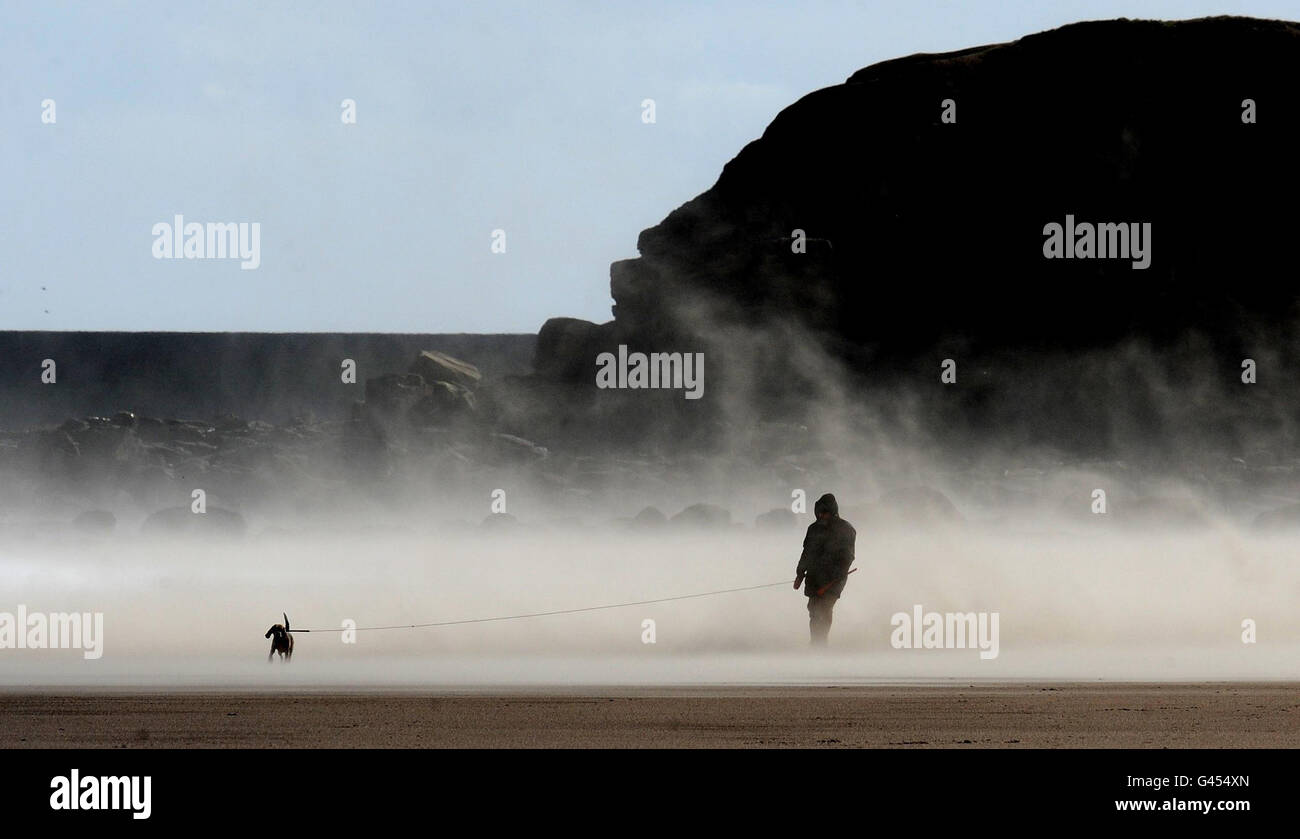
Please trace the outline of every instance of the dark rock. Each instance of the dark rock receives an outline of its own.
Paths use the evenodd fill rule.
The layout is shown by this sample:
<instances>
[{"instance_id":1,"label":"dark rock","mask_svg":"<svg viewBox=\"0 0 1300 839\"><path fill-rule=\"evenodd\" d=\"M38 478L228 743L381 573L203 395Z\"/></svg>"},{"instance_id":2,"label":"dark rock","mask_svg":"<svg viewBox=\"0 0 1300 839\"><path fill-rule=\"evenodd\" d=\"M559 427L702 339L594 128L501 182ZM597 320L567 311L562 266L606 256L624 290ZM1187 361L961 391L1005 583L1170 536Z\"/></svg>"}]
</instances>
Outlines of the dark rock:
<instances>
[{"instance_id":1,"label":"dark rock","mask_svg":"<svg viewBox=\"0 0 1300 839\"><path fill-rule=\"evenodd\" d=\"M426 350L421 352L408 368L408 373L418 374L427 382L446 381L471 389L477 387L482 377L477 366L436 351Z\"/></svg>"},{"instance_id":2,"label":"dark rock","mask_svg":"<svg viewBox=\"0 0 1300 839\"><path fill-rule=\"evenodd\" d=\"M368 378L365 384L365 401L367 408L391 415L404 414L431 392L423 377L417 374L389 374Z\"/></svg>"},{"instance_id":3,"label":"dark rock","mask_svg":"<svg viewBox=\"0 0 1300 839\"><path fill-rule=\"evenodd\" d=\"M216 430L210 425L203 422L188 420L167 420L168 433L171 440L178 442L203 442Z\"/></svg>"},{"instance_id":4,"label":"dark rock","mask_svg":"<svg viewBox=\"0 0 1300 839\"><path fill-rule=\"evenodd\" d=\"M610 323L603 326L575 318L559 317L547 320L539 331L533 363L534 369L541 376L558 381L575 382L579 381L594 382L596 369L595 358L610 342Z\"/></svg>"},{"instance_id":5,"label":"dark rock","mask_svg":"<svg viewBox=\"0 0 1300 839\"><path fill-rule=\"evenodd\" d=\"M633 517L630 522L633 527L640 529L656 529L664 526L667 522L667 518L664 513L654 506L648 506L644 508Z\"/></svg>"},{"instance_id":6,"label":"dark rock","mask_svg":"<svg viewBox=\"0 0 1300 839\"><path fill-rule=\"evenodd\" d=\"M232 414L223 414L213 423L213 427L220 432L231 432L244 431L248 429L248 422Z\"/></svg>"},{"instance_id":7,"label":"dark rock","mask_svg":"<svg viewBox=\"0 0 1300 839\"><path fill-rule=\"evenodd\" d=\"M487 438L488 442L483 451L486 461L498 465L521 465L535 463L546 459L549 453L547 448L535 444L527 440L510 434L492 433Z\"/></svg>"},{"instance_id":8,"label":"dark rock","mask_svg":"<svg viewBox=\"0 0 1300 839\"><path fill-rule=\"evenodd\" d=\"M407 415L410 423L418 427L424 427L462 418L475 413L477 406L475 392L464 386L446 381L435 381L427 387L425 395L411 407Z\"/></svg>"},{"instance_id":9,"label":"dark rock","mask_svg":"<svg viewBox=\"0 0 1300 839\"><path fill-rule=\"evenodd\" d=\"M1204 352L1174 364L1174 376L1195 368L1214 381L1229 381L1250 347L1280 347L1275 369L1296 369L1300 342L1284 340L1296 313L1295 289L1274 270L1292 261L1293 219L1276 211L1276 196L1300 194L1300 168L1291 164L1300 140L1300 108L1278 107L1257 125L1243 125L1241 100L1290 103L1300 70L1300 24L1221 17L1177 22L1119 20L1078 23L1004 43L880 62L792 103L726 165L714 185L638 236L639 257L611 265L612 326L555 318L542 327L535 364L538 375L582 383L595 346L615 333L632 348L705 352L711 370L704 411L727 402L712 395L733 386L754 394L758 409L784 398L800 405L832 362L873 387L937 380L939 359L958 358L959 376L941 411L922 412L946 432L960 425L1085 451L1106 451L1121 431L1177 448L1166 428L1168 400L1141 365L1116 354L1122 342L1185 350L1187 336L1204 336ZM1044 259L1044 224L1064 224L1067 212L1078 222L1152 223L1151 265L1134 271L1132 259ZM1202 434L1227 447L1251 437L1236 430L1287 424L1288 389L1268 390L1261 381L1216 419L1185 411ZM1039 363L1048 351L1107 353L1114 365L1072 375L1069 389ZM643 427L661 425L665 411L647 411L637 402ZM957 123L940 121L942 99L956 100ZM806 253L791 252L795 227L808 236ZM809 370L815 347L830 360ZM1105 93L1071 98L1066 90Z\"/></svg>"},{"instance_id":10,"label":"dark rock","mask_svg":"<svg viewBox=\"0 0 1300 839\"><path fill-rule=\"evenodd\" d=\"M1131 326L1155 334L1170 320L1185 327L1215 316L1220 329L1243 307L1268 320L1288 311L1289 293L1281 283L1268 294L1222 282L1220 267L1239 264L1241 240L1256 243L1248 260L1267 269L1286 251L1279 220L1266 196L1296 191L1300 173L1278 164L1300 136L1300 112L1277 113L1265 137L1253 136L1240 124L1242 89L1258 101L1286 93L1300 70L1300 24L1216 17L1175 23L1121 20L1079 23L1006 43L882 62L854 73L844 84L813 92L781 112L761 137L728 164L714 187L639 236L642 266L617 271L610 284L620 319L680 310L703 291L731 302L746 314L791 312L856 344L882 344L894 357L929 348L957 334L984 347L1042 341L1086 346L1129 335ZM1099 275L1132 280L1136 275L1127 261L1044 262L1040 232L1047 221L1064 221L1066 200L1082 222L1093 212L1142 211L1167 237L1122 308L1102 294L1091 301L1074 300L1068 279ZM791 255L787 239L795 226L831 245ZM1026 318L1005 305L1023 293L1035 295L1048 317ZM940 283L860 283L861 276L913 277L920 266ZM1061 109L1061 89L1107 89L1108 93ZM999 275L997 292L963 279L988 268ZM958 101L958 123L941 124L939 99ZM980 195L980 213L934 195ZM1244 201L1244 217L1227 198L1240 187L1261 197ZM1011 230L1030 231L1022 248L1007 241ZM1238 232L1205 243L1194 231ZM937 230L945 237L942 254L929 247ZM1284 178L1286 188L1270 182L1264 171ZM1181 294L1164 293L1176 275ZM1262 177L1257 182L1236 167L1244 165Z\"/></svg>"},{"instance_id":11,"label":"dark rock","mask_svg":"<svg viewBox=\"0 0 1300 839\"><path fill-rule=\"evenodd\" d=\"M697 503L686 508L672 517L669 521L674 525L679 527L700 528L723 528L731 526L731 515L729 511L716 505L704 503Z\"/></svg>"}]
</instances>

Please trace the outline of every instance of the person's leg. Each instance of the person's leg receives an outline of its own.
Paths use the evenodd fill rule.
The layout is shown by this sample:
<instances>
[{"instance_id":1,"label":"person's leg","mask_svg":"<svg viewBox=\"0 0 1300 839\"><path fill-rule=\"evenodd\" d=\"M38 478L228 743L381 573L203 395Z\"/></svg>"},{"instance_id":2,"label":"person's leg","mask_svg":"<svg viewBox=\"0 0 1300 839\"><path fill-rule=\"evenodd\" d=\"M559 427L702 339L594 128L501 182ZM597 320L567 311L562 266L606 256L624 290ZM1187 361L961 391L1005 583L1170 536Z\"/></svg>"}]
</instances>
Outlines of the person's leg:
<instances>
[{"instance_id":1,"label":"person's leg","mask_svg":"<svg viewBox=\"0 0 1300 839\"><path fill-rule=\"evenodd\" d=\"M833 595L822 595L808 598L808 605L810 616L810 629L811 643L818 646L826 644L832 620L832 609L837 598Z\"/></svg>"}]
</instances>

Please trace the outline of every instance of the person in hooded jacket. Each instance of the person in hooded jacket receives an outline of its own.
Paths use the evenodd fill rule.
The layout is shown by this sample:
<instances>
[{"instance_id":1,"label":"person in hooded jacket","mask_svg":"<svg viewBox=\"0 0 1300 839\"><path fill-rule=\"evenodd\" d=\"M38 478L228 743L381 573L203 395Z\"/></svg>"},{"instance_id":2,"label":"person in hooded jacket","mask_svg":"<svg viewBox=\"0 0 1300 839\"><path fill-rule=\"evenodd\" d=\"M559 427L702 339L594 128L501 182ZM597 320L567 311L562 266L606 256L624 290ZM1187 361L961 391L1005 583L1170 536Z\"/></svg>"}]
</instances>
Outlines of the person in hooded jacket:
<instances>
[{"instance_id":1,"label":"person in hooded jacket","mask_svg":"<svg viewBox=\"0 0 1300 839\"><path fill-rule=\"evenodd\" d=\"M855 557L856 530L851 524L838 516L838 503L833 494L827 493L817 500L814 506L816 521L808 527L803 545L803 551L797 567L794 588L798 589L803 583L809 612L811 644L819 646L825 645L831 625L833 608L846 586L848 574Z\"/></svg>"}]
</instances>

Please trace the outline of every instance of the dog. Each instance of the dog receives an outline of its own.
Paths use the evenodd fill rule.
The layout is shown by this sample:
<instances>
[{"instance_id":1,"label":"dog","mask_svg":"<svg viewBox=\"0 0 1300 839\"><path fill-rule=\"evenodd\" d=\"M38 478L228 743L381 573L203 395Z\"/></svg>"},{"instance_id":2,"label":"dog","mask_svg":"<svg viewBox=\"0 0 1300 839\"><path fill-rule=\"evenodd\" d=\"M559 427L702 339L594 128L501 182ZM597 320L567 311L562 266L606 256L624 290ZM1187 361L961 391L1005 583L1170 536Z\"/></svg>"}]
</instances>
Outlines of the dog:
<instances>
[{"instance_id":1,"label":"dog","mask_svg":"<svg viewBox=\"0 0 1300 839\"><path fill-rule=\"evenodd\" d=\"M265 637L272 639L271 651L268 655L268 662L272 661L277 652L281 654L282 661L287 662L291 659L294 646L294 641L290 628L290 623L286 613L282 613L284 617L284 624L275 624L266 632Z\"/></svg>"}]
</instances>

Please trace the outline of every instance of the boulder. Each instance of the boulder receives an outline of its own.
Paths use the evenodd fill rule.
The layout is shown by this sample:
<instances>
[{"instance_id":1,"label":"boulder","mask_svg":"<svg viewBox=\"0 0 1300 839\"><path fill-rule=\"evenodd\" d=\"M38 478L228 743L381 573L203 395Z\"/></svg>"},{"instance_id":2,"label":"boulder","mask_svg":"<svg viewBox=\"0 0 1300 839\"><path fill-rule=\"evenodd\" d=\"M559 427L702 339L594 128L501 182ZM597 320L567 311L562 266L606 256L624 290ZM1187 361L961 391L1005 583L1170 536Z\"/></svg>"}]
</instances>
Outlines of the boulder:
<instances>
[{"instance_id":1,"label":"boulder","mask_svg":"<svg viewBox=\"0 0 1300 839\"><path fill-rule=\"evenodd\" d=\"M697 503L687 507L672 517L670 521L674 526L690 528L709 529L730 527L732 519L730 511L716 505L705 503Z\"/></svg>"},{"instance_id":2,"label":"boulder","mask_svg":"<svg viewBox=\"0 0 1300 839\"><path fill-rule=\"evenodd\" d=\"M967 428L1094 453L1131 428L1144 452L1152 439L1172 440L1158 423L1176 412L1143 369L1099 366L1092 379L1043 365L1044 352L1101 352L1122 362L1121 348L1135 341L1163 350L1187 346L1188 336L1203 337L1208 351L1173 365L1171 377L1196 367L1222 380L1221 362L1266 344L1284 355L1274 369L1294 369L1300 361L1300 342L1289 340L1296 292L1275 270L1292 261L1293 219L1276 211L1276 196L1299 194L1300 108L1281 107L1258 125L1243 125L1242 99L1290 103L1300 70L1300 24L1218 16L1187 21L1109 20L1073 24L1004 43L882 61L791 103L726 165L712 186L639 234L636 258L611 264L612 325L556 317L542 326L534 365L539 376L588 382L594 347L615 330L630 348L706 352L710 379L701 410L728 403L720 392L732 382L763 397L744 403L757 409L816 383L829 363L808 363L818 350L859 378L853 389L934 380L938 358L979 359L980 371L964 362L940 409L913 411L951 437ZM1045 259L1046 225L1147 224L1153 225L1151 249L1143 256ZM1256 399L1267 420L1289 424L1290 391L1260 385L1230 402ZM1231 443L1246 419L1197 416L1187 421ZM1112 294L1078 295L1081 287L1125 290L1122 306ZM646 427L662 425L665 411L651 416L636 402ZM956 122L942 120L942 100L956 102ZM1062 105L1064 91L1103 91ZM681 427L700 427L700 417L687 415Z\"/></svg>"},{"instance_id":3,"label":"boulder","mask_svg":"<svg viewBox=\"0 0 1300 839\"><path fill-rule=\"evenodd\" d=\"M540 329L534 355L533 367L536 373L546 378L558 381L594 381L596 369L595 358L602 350L602 343L607 343L609 327L576 318L558 317L547 320Z\"/></svg>"},{"instance_id":4,"label":"boulder","mask_svg":"<svg viewBox=\"0 0 1300 839\"><path fill-rule=\"evenodd\" d=\"M432 392L422 376L417 374L389 374L366 379L365 386L365 408L387 415L405 414Z\"/></svg>"},{"instance_id":5,"label":"boulder","mask_svg":"<svg viewBox=\"0 0 1300 839\"><path fill-rule=\"evenodd\" d=\"M469 389L477 387L481 379L480 371L474 365L437 351L427 350L421 352L411 364L407 372L421 376L425 382L431 383L441 381L453 383Z\"/></svg>"},{"instance_id":6,"label":"boulder","mask_svg":"<svg viewBox=\"0 0 1300 839\"><path fill-rule=\"evenodd\" d=\"M464 418L476 412L477 404L475 392L462 385L445 381L436 381L426 387L425 395L411 406L407 415L409 423L417 427L426 427Z\"/></svg>"},{"instance_id":7,"label":"boulder","mask_svg":"<svg viewBox=\"0 0 1300 839\"><path fill-rule=\"evenodd\" d=\"M640 511L630 520L630 524L633 528L640 529L657 529L663 527L668 522L665 514L656 507L652 506L647 506Z\"/></svg>"},{"instance_id":8,"label":"boulder","mask_svg":"<svg viewBox=\"0 0 1300 839\"><path fill-rule=\"evenodd\" d=\"M480 451L486 462L499 466L522 465L532 464L545 460L549 455L548 449L516 436L502 433L492 433L487 436L486 441Z\"/></svg>"}]
</instances>

